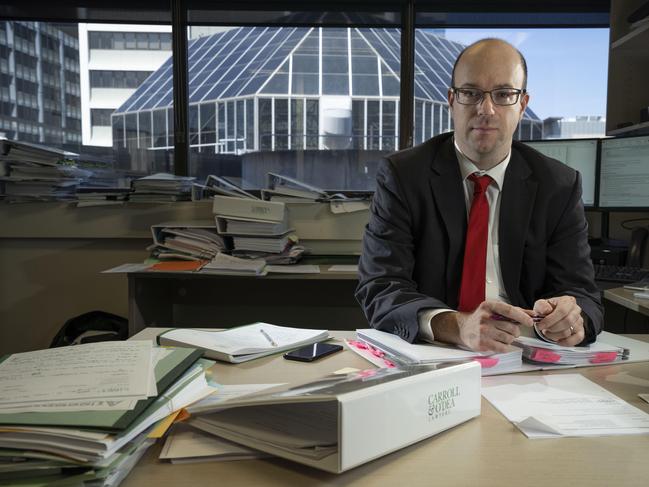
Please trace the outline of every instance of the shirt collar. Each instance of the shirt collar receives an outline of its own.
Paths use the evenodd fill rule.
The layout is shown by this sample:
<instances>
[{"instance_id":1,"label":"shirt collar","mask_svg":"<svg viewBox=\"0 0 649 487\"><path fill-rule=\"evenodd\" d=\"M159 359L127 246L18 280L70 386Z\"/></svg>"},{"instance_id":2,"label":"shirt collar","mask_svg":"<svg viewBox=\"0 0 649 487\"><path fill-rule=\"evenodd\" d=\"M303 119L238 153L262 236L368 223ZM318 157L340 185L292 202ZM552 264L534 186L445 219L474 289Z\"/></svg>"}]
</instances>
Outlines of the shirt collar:
<instances>
[{"instance_id":1,"label":"shirt collar","mask_svg":"<svg viewBox=\"0 0 649 487\"><path fill-rule=\"evenodd\" d=\"M480 169L469 159L461 151L458 146L456 141L454 140L455 149L460 168L463 182L472 174L477 173L481 176L484 175L489 175L495 182L499 190L502 190L506 170L508 166L511 156L511 149L505 158L498 164L486 171Z\"/></svg>"}]
</instances>

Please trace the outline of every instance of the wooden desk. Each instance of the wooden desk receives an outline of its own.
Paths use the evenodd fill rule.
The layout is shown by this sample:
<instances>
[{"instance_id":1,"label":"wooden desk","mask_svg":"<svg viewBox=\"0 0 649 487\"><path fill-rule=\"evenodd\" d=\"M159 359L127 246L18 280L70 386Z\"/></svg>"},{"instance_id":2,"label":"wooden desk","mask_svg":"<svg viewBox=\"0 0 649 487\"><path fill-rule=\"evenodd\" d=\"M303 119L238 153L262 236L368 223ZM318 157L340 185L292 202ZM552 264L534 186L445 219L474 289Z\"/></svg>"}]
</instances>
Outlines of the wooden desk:
<instances>
[{"instance_id":1,"label":"wooden desk","mask_svg":"<svg viewBox=\"0 0 649 487\"><path fill-rule=\"evenodd\" d=\"M426 440L339 475L329 474L281 459L197 463L181 465L166 464L157 460L162 444L153 445L122 484L123 487L150 486L193 486L222 485L230 487L243 486L309 486L314 485L367 487L430 486L493 486L504 487L565 486L577 487L646 485L649 478L649 436L631 436L529 440L493 408L487 401L483 399L481 416ZM369 364L348 350L312 364L290 362L278 357L268 357L238 365L219 363L214 368L217 380L223 383L246 383L298 381L313 379L346 366L367 368ZM649 393L649 362L555 371L551 373L580 373L642 410L649 413L649 405L638 397L637 393ZM134 338L151 338L161 330L147 329ZM336 337L353 336L352 332L333 332ZM649 341L649 335L637 335L633 337Z\"/></svg>"},{"instance_id":2,"label":"wooden desk","mask_svg":"<svg viewBox=\"0 0 649 487\"><path fill-rule=\"evenodd\" d=\"M618 288L607 289L603 291L604 298L623 306L629 309L640 313L646 316L649 316L649 299L641 298L637 298L633 296L635 291L629 290L622 287L616 287Z\"/></svg>"},{"instance_id":3,"label":"wooden desk","mask_svg":"<svg viewBox=\"0 0 649 487\"><path fill-rule=\"evenodd\" d=\"M269 274L263 277L247 277L190 273L139 272L128 274L129 316L129 336L133 335L148 326L162 326L224 328L259 321L281 324L286 326L352 330L367 327L367 322L354 296L357 280L356 272L331 272L327 270L331 265L321 265L321 274Z\"/></svg>"}]
</instances>

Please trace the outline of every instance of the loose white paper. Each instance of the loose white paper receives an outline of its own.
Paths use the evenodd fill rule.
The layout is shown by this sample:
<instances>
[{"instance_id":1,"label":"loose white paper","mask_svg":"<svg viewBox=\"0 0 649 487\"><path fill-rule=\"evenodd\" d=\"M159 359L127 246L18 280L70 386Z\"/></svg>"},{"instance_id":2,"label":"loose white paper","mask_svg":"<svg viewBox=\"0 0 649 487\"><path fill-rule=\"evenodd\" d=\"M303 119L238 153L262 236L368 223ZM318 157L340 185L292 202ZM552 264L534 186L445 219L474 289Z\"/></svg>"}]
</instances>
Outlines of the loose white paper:
<instances>
[{"instance_id":1,"label":"loose white paper","mask_svg":"<svg viewBox=\"0 0 649 487\"><path fill-rule=\"evenodd\" d=\"M358 266L356 265L344 265L340 264L338 265L333 265L328 268L329 273L330 272L334 272L353 273L357 273L358 271Z\"/></svg>"},{"instance_id":2,"label":"loose white paper","mask_svg":"<svg viewBox=\"0 0 649 487\"><path fill-rule=\"evenodd\" d=\"M142 272L152 265L151 263L126 263L100 272L103 273L123 273L138 272Z\"/></svg>"},{"instance_id":3,"label":"loose white paper","mask_svg":"<svg viewBox=\"0 0 649 487\"><path fill-rule=\"evenodd\" d=\"M152 341L118 341L86 344L13 354L0 364L0 407L7 407L20 404L50 401L72 401L86 399L118 398L135 400L147 398L151 388L150 377L152 366Z\"/></svg>"},{"instance_id":4,"label":"loose white paper","mask_svg":"<svg viewBox=\"0 0 649 487\"><path fill-rule=\"evenodd\" d=\"M514 423L528 438L541 438L571 436L575 437L638 434L649 434L649 415L627 403L605 389L578 374L563 374L540 376L507 376L483 378L482 385L482 395L509 420Z\"/></svg>"}]
</instances>

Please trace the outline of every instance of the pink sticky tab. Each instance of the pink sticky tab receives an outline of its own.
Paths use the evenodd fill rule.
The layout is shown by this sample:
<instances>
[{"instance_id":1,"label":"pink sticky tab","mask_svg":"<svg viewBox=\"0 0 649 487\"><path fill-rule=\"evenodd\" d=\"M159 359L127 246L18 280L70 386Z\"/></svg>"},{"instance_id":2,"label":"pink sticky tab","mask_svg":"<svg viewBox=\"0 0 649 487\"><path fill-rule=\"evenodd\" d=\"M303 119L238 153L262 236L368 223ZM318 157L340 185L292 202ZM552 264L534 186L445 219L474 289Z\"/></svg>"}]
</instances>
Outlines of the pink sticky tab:
<instances>
[{"instance_id":1,"label":"pink sticky tab","mask_svg":"<svg viewBox=\"0 0 649 487\"><path fill-rule=\"evenodd\" d=\"M595 355L591 360L590 358L590 363L595 363L593 364L602 363L613 362L617 357L617 352L602 352L595 354Z\"/></svg>"},{"instance_id":2,"label":"pink sticky tab","mask_svg":"<svg viewBox=\"0 0 649 487\"><path fill-rule=\"evenodd\" d=\"M365 350L368 349L368 346L364 343L363 342L350 340L351 341L348 341L349 344L359 349Z\"/></svg>"},{"instance_id":3,"label":"pink sticky tab","mask_svg":"<svg viewBox=\"0 0 649 487\"><path fill-rule=\"evenodd\" d=\"M394 368L396 367L394 363L387 359L384 359L384 363L386 366L386 368Z\"/></svg>"},{"instance_id":4,"label":"pink sticky tab","mask_svg":"<svg viewBox=\"0 0 649 487\"><path fill-rule=\"evenodd\" d=\"M479 357L472 359L475 361L479 363L480 363L481 367L484 368L489 368L493 367L498 364L499 360L498 358L492 357Z\"/></svg>"},{"instance_id":5,"label":"pink sticky tab","mask_svg":"<svg viewBox=\"0 0 649 487\"><path fill-rule=\"evenodd\" d=\"M541 348L536 348L533 352L530 358L532 360L540 362L552 363L556 363L561 359L560 355L549 350Z\"/></svg>"}]
</instances>

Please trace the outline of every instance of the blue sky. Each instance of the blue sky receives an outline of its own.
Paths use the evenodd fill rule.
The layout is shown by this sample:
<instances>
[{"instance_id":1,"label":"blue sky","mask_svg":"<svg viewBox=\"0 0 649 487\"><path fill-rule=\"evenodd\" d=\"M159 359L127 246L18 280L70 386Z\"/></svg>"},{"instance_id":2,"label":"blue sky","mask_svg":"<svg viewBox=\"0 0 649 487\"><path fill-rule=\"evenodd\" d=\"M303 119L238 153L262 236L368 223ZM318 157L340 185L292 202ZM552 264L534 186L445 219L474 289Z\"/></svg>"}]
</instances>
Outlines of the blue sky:
<instances>
[{"instance_id":1,"label":"blue sky","mask_svg":"<svg viewBox=\"0 0 649 487\"><path fill-rule=\"evenodd\" d=\"M468 44L484 37L495 37L504 39L516 46L525 56L528 66L528 88L531 96L530 107L542 119L552 116L606 115L606 96L607 86L609 29L450 29L445 32L447 38L464 44Z\"/></svg>"}]
</instances>

